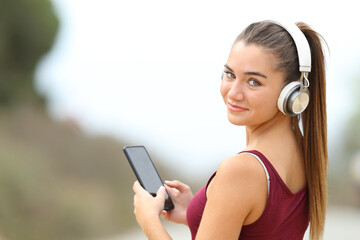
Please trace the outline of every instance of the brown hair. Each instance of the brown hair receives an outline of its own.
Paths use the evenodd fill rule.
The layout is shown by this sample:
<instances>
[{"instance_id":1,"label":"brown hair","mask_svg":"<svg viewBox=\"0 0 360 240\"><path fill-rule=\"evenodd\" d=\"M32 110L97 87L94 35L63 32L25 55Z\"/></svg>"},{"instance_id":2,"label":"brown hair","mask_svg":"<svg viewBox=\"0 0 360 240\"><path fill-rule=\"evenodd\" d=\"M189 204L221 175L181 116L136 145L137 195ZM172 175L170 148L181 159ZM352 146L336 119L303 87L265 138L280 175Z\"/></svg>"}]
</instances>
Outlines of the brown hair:
<instances>
[{"instance_id":1,"label":"brown hair","mask_svg":"<svg viewBox=\"0 0 360 240\"><path fill-rule=\"evenodd\" d=\"M303 155L305 162L305 168L309 192L310 238L313 240L321 239L323 234L326 214L327 192L327 186L326 179L328 163L327 144L327 126L326 103L325 62L321 39L323 39L320 35L304 23L300 22L296 24L304 34L308 41L311 49L312 67L308 78L310 83L309 89L310 100L307 109L301 114L303 135L300 131L298 117L292 117L292 124L300 145L303 151ZM235 42L242 41L246 44L256 44L272 52L278 59L278 70L283 71L285 75L285 82L297 81L300 77L298 56L294 41L288 32L278 25L270 22L265 21L251 24L238 36Z\"/></svg>"}]
</instances>

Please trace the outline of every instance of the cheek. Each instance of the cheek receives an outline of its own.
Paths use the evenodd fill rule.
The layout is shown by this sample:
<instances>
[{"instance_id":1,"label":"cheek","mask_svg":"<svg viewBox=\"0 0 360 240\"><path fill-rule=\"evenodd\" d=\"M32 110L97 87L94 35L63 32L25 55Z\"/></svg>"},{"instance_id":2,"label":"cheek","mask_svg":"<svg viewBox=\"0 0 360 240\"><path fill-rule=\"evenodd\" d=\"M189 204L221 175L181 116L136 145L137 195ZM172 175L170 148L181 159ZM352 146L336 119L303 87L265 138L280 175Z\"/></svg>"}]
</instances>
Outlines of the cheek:
<instances>
[{"instance_id":1,"label":"cheek","mask_svg":"<svg viewBox=\"0 0 360 240\"><path fill-rule=\"evenodd\" d=\"M249 102L251 98L251 102L250 105L254 108L252 109L257 109L264 114L268 115L269 114L271 115L278 111L277 104L278 95L277 95L272 92L267 92L269 93L264 93L260 94L256 93L252 94L252 96L248 98Z\"/></svg>"},{"instance_id":2,"label":"cheek","mask_svg":"<svg viewBox=\"0 0 360 240\"><path fill-rule=\"evenodd\" d=\"M228 85L226 82L222 81L220 87L220 92L222 96L223 100L225 100L230 89L229 83Z\"/></svg>"}]
</instances>

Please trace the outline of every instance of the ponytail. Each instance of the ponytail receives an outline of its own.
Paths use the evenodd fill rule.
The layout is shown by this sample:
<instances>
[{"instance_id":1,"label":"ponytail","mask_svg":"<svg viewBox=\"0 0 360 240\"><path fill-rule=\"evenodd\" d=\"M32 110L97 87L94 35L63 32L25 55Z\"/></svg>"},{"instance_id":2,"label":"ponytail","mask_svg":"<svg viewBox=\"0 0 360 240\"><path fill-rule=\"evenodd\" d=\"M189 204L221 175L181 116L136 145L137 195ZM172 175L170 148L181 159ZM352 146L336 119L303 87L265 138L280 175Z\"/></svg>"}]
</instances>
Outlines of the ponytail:
<instances>
[{"instance_id":1,"label":"ponytail","mask_svg":"<svg viewBox=\"0 0 360 240\"><path fill-rule=\"evenodd\" d=\"M307 25L303 23L296 23L304 34L308 41L311 51L312 68L308 77L310 85L308 88L309 92L309 104L306 110L301 114L303 135L299 127L299 122L297 117L292 118L292 125L299 144L302 149L305 163L305 169L309 192L310 240L320 240L323 234L326 214L327 192L326 176L328 163L327 144L326 94L325 81L325 60L322 45L322 37ZM296 50L295 44L288 32L276 24L266 21L251 24L239 35L235 42L242 41L259 45L272 52L280 59L277 68L285 74L285 83L300 80L299 62Z\"/></svg>"},{"instance_id":2,"label":"ponytail","mask_svg":"<svg viewBox=\"0 0 360 240\"><path fill-rule=\"evenodd\" d=\"M301 29L308 41L311 49L312 68L309 77L310 84L309 89L310 100L307 109L301 114L303 134L303 138L300 142L303 148L305 163L305 169L307 178L309 193L310 233L310 240L316 240L321 239L323 234L326 214L327 196L327 173L328 163L327 140L327 125L326 102L325 63L323 50L321 42L321 36L307 25L303 23L297 23L297 26Z\"/></svg>"}]
</instances>

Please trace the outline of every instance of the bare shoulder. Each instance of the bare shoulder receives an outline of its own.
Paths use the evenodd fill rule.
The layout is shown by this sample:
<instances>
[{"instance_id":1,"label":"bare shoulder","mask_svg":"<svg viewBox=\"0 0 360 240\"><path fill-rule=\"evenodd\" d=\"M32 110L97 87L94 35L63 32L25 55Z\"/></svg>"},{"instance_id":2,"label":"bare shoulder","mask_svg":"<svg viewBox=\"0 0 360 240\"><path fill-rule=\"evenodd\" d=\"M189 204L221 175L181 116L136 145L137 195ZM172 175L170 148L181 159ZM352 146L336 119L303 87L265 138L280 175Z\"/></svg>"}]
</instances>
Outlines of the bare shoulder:
<instances>
[{"instance_id":1,"label":"bare shoulder","mask_svg":"<svg viewBox=\"0 0 360 240\"><path fill-rule=\"evenodd\" d=\"M265 171L257 159L253 156L249 154L239 154L228 158L222 161L218 168L217 172L213 181L209 187L209 193L214 192L217 194L220 193L226 195L228 194L232 197L238 197L249 203L258 203L258 199L262 197L267 195L267 183Z\"/></svg>"},{"instance_id":2,"label":"bare shoulder","mask_svg":"<svg viewBox=\"0 0 360 240\"><path fill-rule=\"evenodd\" d=\"M207 204L205 208L205 218L207 222L212 216L216 215L215 219L220 220L232 219L234 229L239 228L238 227L252 222L258 218L265 206L267 197L267 186L266 177L263 168L256 158L249 154L238 154L222 161L213 180L209 185L207 191Z\"/></svg>"},{"instance_id":3,"label":"bare shoulder","mask_svg":"<svg viewBox=\"0 0 360 240\"><path fill-rule=\"evenodd\" d=\"M253 156L249 154L238 154L228 158L222 161L218 168L217 173L217 177L222 178L226 181L250 181L252 182L257 179L262 180L261 177L264 176L264 170L258 160Z\"/></svg>"}]
</instances>

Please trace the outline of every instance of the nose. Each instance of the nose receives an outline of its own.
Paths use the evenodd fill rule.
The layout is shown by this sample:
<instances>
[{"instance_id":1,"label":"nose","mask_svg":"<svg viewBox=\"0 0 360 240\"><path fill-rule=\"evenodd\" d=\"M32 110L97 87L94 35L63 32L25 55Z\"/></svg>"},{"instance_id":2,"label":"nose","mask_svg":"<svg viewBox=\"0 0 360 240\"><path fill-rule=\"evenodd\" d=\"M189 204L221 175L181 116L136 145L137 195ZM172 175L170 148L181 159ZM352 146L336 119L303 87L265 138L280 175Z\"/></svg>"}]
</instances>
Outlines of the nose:
<instances>
[{"instance_id":1,"label":"nose","mask_svg":"<svg viewBox=\"0 0 360 240\"><path fill-rule=\"evenodd\" d=\"M228 97L231 99L239 101L244 99L244 87L241 81L237 80L231 84L228 94Z\"/></svg>"}]
</instances>

